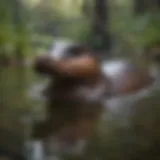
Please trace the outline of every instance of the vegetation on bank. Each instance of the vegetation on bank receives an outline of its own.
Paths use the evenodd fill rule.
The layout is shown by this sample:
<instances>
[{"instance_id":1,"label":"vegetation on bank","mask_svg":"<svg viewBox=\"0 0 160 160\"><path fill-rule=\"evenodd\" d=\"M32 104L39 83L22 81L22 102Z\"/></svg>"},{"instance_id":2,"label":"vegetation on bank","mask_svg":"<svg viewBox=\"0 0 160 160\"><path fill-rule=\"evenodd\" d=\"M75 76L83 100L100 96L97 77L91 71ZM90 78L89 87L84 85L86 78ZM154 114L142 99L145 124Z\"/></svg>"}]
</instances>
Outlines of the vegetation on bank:
<instances>
[{"instance_id":1,"label":"vegetation on bank","mask_svg":"<svg viewBox=\"0 0 160 160\"><path fill-rule=\"evenodd\" d=\"M149 45L155 40L159 39L159 28L160 24L159 21L160 15L158 10L149 9L144 13L139 15L135 14L134 1L130 0L111 1L111 0L106 1L106 30L109 34L110 42L107 39L102 46L100 39L93 33L95 10L96 12L95 6L96 2L88 0L86 1L81 0L59 1L54 0L42 1L11 0L1 0L0 25L1 25L0 38L0 58L1 56L0 64L11 63L11 64L18 63L28 57L30 58L38 54L45 52L50 44L59 37L65 37L87 43L93 47L100 46L103 48L107 47L107 43L112 43L113 49L115 45L123 51L130 55L137 54L143 52L144 47Z\"/></svg>"}]
</instances>

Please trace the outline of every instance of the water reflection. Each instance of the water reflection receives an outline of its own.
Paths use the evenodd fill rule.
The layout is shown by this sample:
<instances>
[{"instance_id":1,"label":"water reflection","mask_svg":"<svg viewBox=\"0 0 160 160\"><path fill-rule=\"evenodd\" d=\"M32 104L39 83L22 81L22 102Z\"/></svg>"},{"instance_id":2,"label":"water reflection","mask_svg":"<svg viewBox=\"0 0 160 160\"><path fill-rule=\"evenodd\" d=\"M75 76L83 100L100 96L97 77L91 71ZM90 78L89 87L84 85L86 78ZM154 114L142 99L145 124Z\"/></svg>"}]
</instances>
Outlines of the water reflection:
<instances>
[{"instance_id":1,"label":"water reflection","mask_svg":"<svg viewBox=\"0 0 160 160\"><path fill-rule=\"evenodd\" d=\"M95 157L100 157L97 159L105 159L109 157L112 159L119 159L119 157L124 157L124 156L128 159L136 157L136 152L137 152L137 157L148 157L143 155L147 154L148 155L150 151L148 150L153 150L155 140L154 136L156 131L156 139L159 140L159 136L157 136L159 132L156 127L158 124L154 121L160 120L157 116L159 111L158 110L160 102L159 99L159 91L157 87L155 89L153 86L145 89L135 94L130 95L111 99L105 103L105 110L102 112L100 120L97 122L96 133L89 143L87 148L83 148L86 144L85 140L80 140L75 143L69 143L68 145L64 144L64 139L60 140L59 137L60 133L67 135L67 131L69 131L72 127L67 130L67 127L62 129L56 136L56 134L47 138L43 141L45 150L48 156L55 155L58 153L69 155L77 154L84 155L89 159L95 159ZM145 137L145 130L150 128L151 126L153 133L150 130ZM68 134L74 134L74 131L73 131ZM153 101L158 103L153 105ZM85 150L88 152L81 152ZM115 153L119 155L115 156ZM134 149L137 150L135 153ZM150 137L148 140L149 135ZM63 112L66 113L66 111ZM69 137L66 138L69 139Z\"/></svg>"},{"instance_id":2,"label":"water reflection","mask_svg":"<svg viewBox=\"0 0 160 160\"><path fill-rule=\"evenodd\" d=\"M21 71L17 72L12 70L8 70L1 73L0 90L1 97L4 97L1 99L1 128L8 130L12 133L15 133L21 142L26 141L25 143L28 149L26 152L28 155L28 159L44 159L52 157L56 157L57 153L63 153L74 156L70 153L80 154L84 153L86 159L95 159L99 157L102 159L118 159L122 157L126 159L133 157L133 159L146 157L147 158L151 157L153 159L155 154L159 159L159 154L155 153L158 149L160 138L159 124L160 120L159 115L160 96L158 87L160 85L156 85L141 91L135 94L121 97L117 97L105 102L105 110L99 110L94 106L86 112L85 117L82 111L78 116L72 111L66 109L55 111L54 121L56 125L58 124L62 126L56 133L38 141L30 137L33 122L31 122L23 118L27 114L30 120L44 119L45 109L44 104L45 100L40 95L41 91L45 88L48 81L39 81L31 71L31 70L25 72ZM28 89L32 86L33 82L37 84L35 88L33 87L29 93L30 99L27 98ZM8 142L4 141L8 144L3 144L12 148L17 148L10 145L11 141ZM92 136L88 143L84 140L84 137L89 137ZM64 144L64 140L70 140L70 143ZM72 123L63 123L72 119L73 117ZM23 81L24 77L21 79L22 74L27 79ZM71 138L75 138L78 140L73 142ZM68 116L64 117L64 116L68 111ZM18 139L14 144L18 145ZM47 120L44 126L47 127ZM97 114L97 119L93 120ZM154 151L152 155L148 154ZM59 120L57 119L58 115L59 113ZM2 139L4 137L1 132ZM15 152L23 152L19 150ZM12 76L17 74L19 76ZM21 139L19 135L23 136ZM80 113L77 109L76 112ZM83 138L76 138L78 137L83 137ZM84 149L87 152L83 152Z\"/></svg>"},{"instance_id":3,"label":"water reflection","mask_svg":"<svg viewBox=\"0 0 160 160\"><path fill-rule=\"evenodd\" d=\"M97 140L95 140L91 146L91 151L92 155L94 150L98 155L104 159L110 157L110 159L120 159L125 157L125 159L137 159L141 158L150 159L154 157L153 159L160 158L160 156L157 152L158 148L157 146L160 141L159 133L160 131L158 125L160 121L159 114L159 107L160 103L159 98L159 91L152 91L152 94L143 95L139 100L139 98L133 103L126 103L122 103L119 110L121 112L116 112L116 116L112 114L114 121L106 121L109 119L104 119L104 122L100 125L99 130L99 134ZM105 127L107 123L108 126L106 130L104 130L104 125ZM127 112L128 107L131 112ZM132 99L129 100L132 102ZM128 122L130 123L123 123Z\"/></svg>"},{"instance_id":4,"label":"water reflection","mask_svg":"<svg viewBox=\"0 0 160 160\"><path fill-rule=\"evenodd\" d=\"M0 144L1 155L5 153L9 156L10 155L16 156L20 157L24 156L24 143L25 139L28 139L28 136L31 125L31 123L28 124L28 119L27 122L25 116L28 116L30 121L32 117L31 115L32 105L29 101L28 97L26 95L26 90L27 88L34 79L34 77L31 71L25 68L8 68L1 70L0 75L0 110L1 108L0 117L0 128L1 130L0 135L1 139Z\"/></svg>"}]
</instances>

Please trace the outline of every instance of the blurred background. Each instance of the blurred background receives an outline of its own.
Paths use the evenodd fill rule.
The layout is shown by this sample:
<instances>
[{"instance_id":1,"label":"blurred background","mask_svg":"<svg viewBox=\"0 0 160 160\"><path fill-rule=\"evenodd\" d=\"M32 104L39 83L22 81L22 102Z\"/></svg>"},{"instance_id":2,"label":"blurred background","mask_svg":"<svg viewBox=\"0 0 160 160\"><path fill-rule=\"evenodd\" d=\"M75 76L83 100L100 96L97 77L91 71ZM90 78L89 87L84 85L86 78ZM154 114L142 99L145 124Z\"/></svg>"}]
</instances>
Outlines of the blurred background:
<instances>
[{"instance_id":1,"label":"blurred background","mask_svg":"<svg viewBox=\"0 0 160 160\"><path fill-rule=\"evenodd\" d=\"M21 144L23 140L28 138L31 130L32 122L38 117L44 117L44 107L42 102L32 96L36 96L33 91L31 93L29 90L32 85L36 83L42 84L43 79L34 74L32 70L32 63L35 57L36 56L48 51L51 46L54 42L63 40L64 41L73 40L85 43L98 51L97 55L106 59L113 56L125 57L133 58L143 65L145 59L143 56L146 47L150 46L160 38L160 0L1 0L0 3L0 131L0 136L2 140L0 140L0 147L9 147L16 149L16 147L12 147L10 146L16 144L22 150ZM115 157L111 159L117 159Z\"/></svg>"}]
</instances>

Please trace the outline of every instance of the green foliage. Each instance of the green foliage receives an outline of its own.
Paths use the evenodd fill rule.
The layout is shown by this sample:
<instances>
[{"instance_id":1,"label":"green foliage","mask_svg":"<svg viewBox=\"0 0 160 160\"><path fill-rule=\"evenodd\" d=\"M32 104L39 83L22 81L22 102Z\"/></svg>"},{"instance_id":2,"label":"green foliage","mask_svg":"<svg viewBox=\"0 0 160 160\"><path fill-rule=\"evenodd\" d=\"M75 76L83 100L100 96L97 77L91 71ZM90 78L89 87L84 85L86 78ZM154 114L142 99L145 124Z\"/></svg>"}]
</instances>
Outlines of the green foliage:
<instances>
[{"instance_id":1,"label":"green foliage","mask_svg":"<svg viewBox=\"0 0 160 160\"><path fill-rule=\"evenodd\" d=\"M14 56L12 55L17 51L15 50L20 50L25 54L27 54L28 51L30 46L29 47L30 43L30 35L29 33L24 31L25 30L19 30L16 32L15 33L14 27L13 25L7 24L2 24L1 26L3 27L1 31L0 32L0 45L2 50L3 48L4 53L2 52L0 53L6 54L10 56Z\"/></svg>"},{"instance_id":2,"label":"green foliage","mask_svg":"<svg viewBox=\"0 0 160 160\"><path fill-rule=\"evenodd\" d=\"M15 38L14 44L15 48L15 50L17 50L21 52L22 56L24 56L30 52L30 47L31 35L27 29L25 25L19 25L21 26L17 27Z\"/></svg>"},{"instance_id":3,"label":"green foliage","mask_svg":"<svg viewBox=\"0 0 160 160\"><path fill-rule=\"evenodd\" d=\"M157 13L145 13L144 15L135 17L132 14L131 10L124 8L123 7L116 11L119 13L115 13L112 15L111 24L111 31L117 36L118 42L122 48L126 48L130 50L131 51L135 50L134 51L138 48L142 48L151 44L157 40L158 39L160 39L159 34L160 36L160 29L159 31L160 25L159 19L160 17L160 13L156 12Z\"/></svg>"},{"instance_id":4,"label":"green foliage","mask_svg":"<svg viewBox=\"0 0 160 160\"><path fill-rule=\"evenodd\" d=\"M148 20L148 25L147 25L142 33L142 37L144 45L149 45L160 39L160 28L159 30L160 26L160 20L159 22L160 17L160 13L153 13L155 14L150 14Z\"/></svg>"},{"instance_id":5,"label":"green foliage","mask_svg":"<svg viewBox=\"0 0 160 160\"><path fill-rule=\"evenodd\" d=\"M28 19L25 18L27 18L24 6L20 5L18 5L19 1L15 0L13 1L5 0L7 1L2 1L1 4L0 9L1 7L0 14L0 23L1 27L0 34L0 54L7 55L7 57L14 56L17 54L17 50L21 52L21 55L22 57L31 51L29 51L30 45L29 47L30 39L30 33L27 27Z\"/></svg>"},{"instance_id":6,"label":"green foliage","mask_svg":"<svg viewBox=\"0 0 160 160\"><path fill-rule=\"evenodd\" d=\"M31 44L33 51L32 53L35 53L29 56L32 57L33 57L40 54L46 53L54 41L53 37L51 36L41 35L33 34L32 37Z\"/></svg>"},{"instance_id":7,"label":"green foliage","mask_svg":"<svg viewBox=\"0 0 160 160\"><path fill-rule=\"evenodd\" d=\"M76 40L80 41L84 41L83 42L88 40L90 32L90 27L91 29L89 21L85 20L87 19L81 18L80 18L79 22L77 18L77 20L72 22L73 23L69 23L65 24L62 26L61 27L60 31L63 36L66 37Z\"/></svg>"},{"instance_id":8,"label":"green foliage","mask_svg":"<svg viewBox=\"0 0 160 160\"><path fill-rule=\"evenodd\" d=\"M13 43L11 42L15 39L13 38L14 36L13 24L11 22L11 14L10 9L11 8L7 7L8 2L7 4L8 1L4 2L3 0L0 7L1 8L0 11L0 24L1 28L0 33L0 49L1 49L5 50L6 46L11 43Z\"/></svg>"}]
</instances>

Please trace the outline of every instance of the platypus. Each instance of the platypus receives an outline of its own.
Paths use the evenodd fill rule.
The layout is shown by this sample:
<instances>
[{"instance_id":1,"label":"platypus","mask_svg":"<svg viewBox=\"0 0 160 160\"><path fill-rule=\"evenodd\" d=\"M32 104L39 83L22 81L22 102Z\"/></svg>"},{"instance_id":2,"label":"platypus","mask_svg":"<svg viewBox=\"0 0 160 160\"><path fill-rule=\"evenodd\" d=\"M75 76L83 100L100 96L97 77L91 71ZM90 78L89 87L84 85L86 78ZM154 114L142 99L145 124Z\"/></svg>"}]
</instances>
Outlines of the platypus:
<instances>
[{"instance_id":1,"label":"platypus","mask_svg":"<svg viewBox=\"0 0 160 160\"><path fill-rule=\"evenodd\" d=\"M122 59L107 61L102 63L98 61L93 51L84 44L74 43L55 43L49 52L43 55L36 57L34 65L34 71L42 75L49 76L50 82L45 90L44 94L46 98L47 118L45 122L40 124L35 130L35 134L40 134L43 138L49 136L53 135L53 133L57 135L64 141L76 142L77 140L82 139L88 140L92 138L95 132L97 122L102 112L104 105L104 101L113 97L122 96L138 92L140 90L153 84L154 78L147 72L141 69L129 60Z\"/></svg>"},{"instance_id":2,"label":"platypus","mask_svg":"<svg viewBox=\"0 0 160 160\"><path fill-rule=\"evenodd\" d=\"M102 63L98 62L98 61L92 51L84 45L71 43L59 43L54 45L49 53L38 57L35 62L35 68L38 73L48 74L48 75L58 79L58 83L62 86L69 86L69 82L73 81L70 85L74 86L73 79L74 79L76 87L78 87L77 83L87 83L86 88L92 85L91 90L94 88L92 84L99 84L99 86L107 86L108 93L112 94L112 96L123 95L135 92L150 85L154 80L150 73L140 68L130 61L126 59L119 59L108 61ZM63 84L60 82L63 78ZM91 94L94 92L90 92L89 96ZM76 91L76 89L73 90Z\"/></svg>"}]
</instances>

